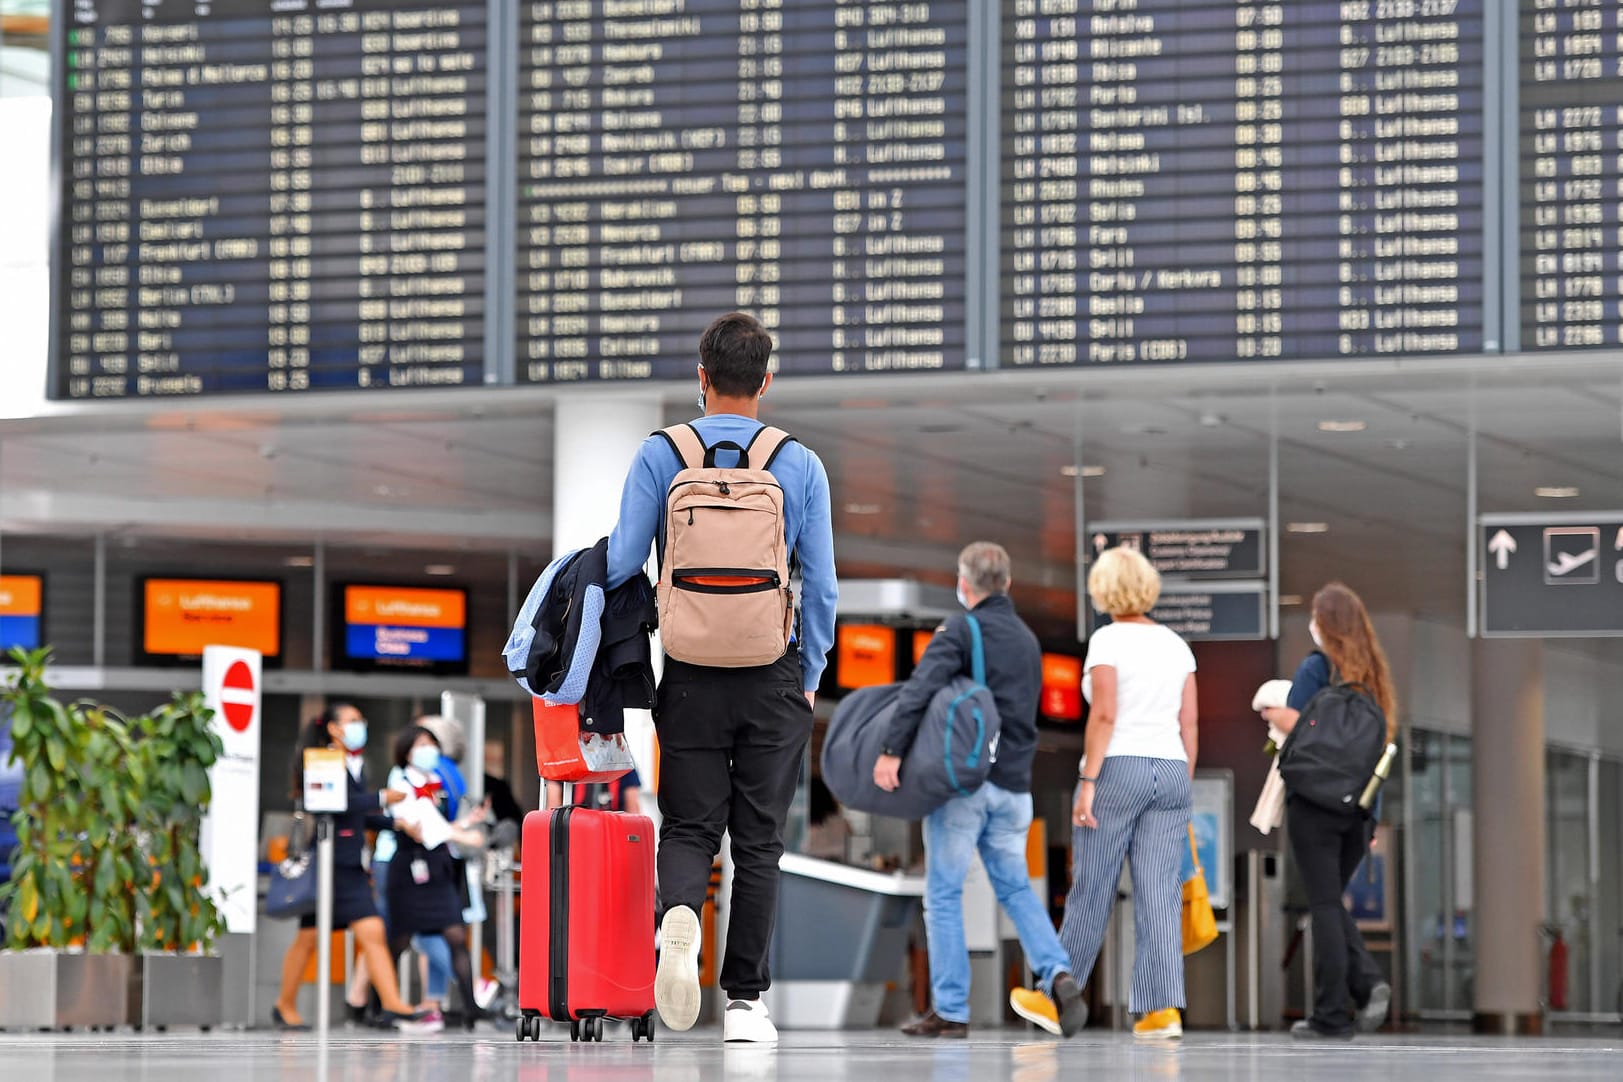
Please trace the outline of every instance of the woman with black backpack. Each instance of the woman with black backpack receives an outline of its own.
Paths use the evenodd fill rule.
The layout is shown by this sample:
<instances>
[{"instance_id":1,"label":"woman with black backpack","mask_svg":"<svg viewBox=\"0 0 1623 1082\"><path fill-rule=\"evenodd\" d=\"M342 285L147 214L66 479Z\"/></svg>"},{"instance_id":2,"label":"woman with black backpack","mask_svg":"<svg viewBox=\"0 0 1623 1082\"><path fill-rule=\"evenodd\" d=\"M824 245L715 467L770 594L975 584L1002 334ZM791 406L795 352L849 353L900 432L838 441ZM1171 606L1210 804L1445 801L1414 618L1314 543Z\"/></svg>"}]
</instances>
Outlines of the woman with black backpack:
<instances>
[{"instance_id":1,"label":"woman with black backpack","mask_svg":"<svg viewBox=\"0 0 1623 1082\"><path fill-rule=\"evenodd\" d=\"M1368 851L1378 816L1358 803L1376 763L1365 760L1391 743L1397 731L1397 707L1389 667L1362 599L1346 585L1332 581L1313 598L1309 629L1317 648L1299 665L1285 706L1262 710L1263 718L1288 737L1280 755L1291 847L1307 890L1312 922L1315 1001L1309 1018L1294 1025L1291 1033L1298 1038L1351 1038L1357 1031L1373 1032L1384 1022L1392 991L1369 954L1355 922L1343 903L1344 890ZM1316 727L1321 723L1344 728L1336 733L1313 732L1294 733L1299 724ZM1344 762L1325 762L1321 755L1327 749L1345 756Z\"/></svg>"}]
</instances>

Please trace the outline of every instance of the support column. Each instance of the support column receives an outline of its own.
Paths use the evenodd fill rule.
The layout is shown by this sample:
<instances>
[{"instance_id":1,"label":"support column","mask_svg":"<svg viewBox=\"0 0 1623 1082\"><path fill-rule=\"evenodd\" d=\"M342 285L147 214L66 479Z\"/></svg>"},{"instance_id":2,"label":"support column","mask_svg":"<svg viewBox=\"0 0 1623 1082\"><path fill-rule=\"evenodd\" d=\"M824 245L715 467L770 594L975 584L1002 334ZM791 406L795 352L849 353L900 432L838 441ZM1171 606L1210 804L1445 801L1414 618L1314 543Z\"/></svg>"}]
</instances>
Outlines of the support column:
<instances>
[{"instance_id":1,"label":"support column","mask_svg":"<svg viewBox=\"0 0 1623 1082\"><path fill-rule=\"evenodd\" d=\"M617 514L624 479L643 439L662 426L663 412L658 398L619 394L564 397L557 402L554 430L553 554L557 555L594 544L613 528Z\"/></svg>"},{"instance_id":2,"label":"support column","mask_svg":"<svg viewBox=\"0 0 1623 1082\"><path fill-rule=\"evenodd\" d=\"M624 479L644 438L663 425L663 410L659 397L620 393L571 396L557 401L554 430L553 556L593 545L610 532L616 521ZM654 783L654 739L651 713L644 711L627 712L626 734L645 786L644 793L652 795ZM660 661L656 647L656 673Z\"/></svg>"},{"instance_id":3,"label":"support column","mask_svg":"<svg viewBox=\"0 0 1623 1082\"><path fill-rule=\"evenodd\" d=\"M1472 644L1473 692L1472 790L1473 794L1472 859L1476 971L1473 1024L1477 1031L1506 1034L1538 1033L1542 1027L1543 962L1539 927L1545 918L1546 858L1543 644L1537 640L1477 639Z\"/></svg>"}]
</instances>

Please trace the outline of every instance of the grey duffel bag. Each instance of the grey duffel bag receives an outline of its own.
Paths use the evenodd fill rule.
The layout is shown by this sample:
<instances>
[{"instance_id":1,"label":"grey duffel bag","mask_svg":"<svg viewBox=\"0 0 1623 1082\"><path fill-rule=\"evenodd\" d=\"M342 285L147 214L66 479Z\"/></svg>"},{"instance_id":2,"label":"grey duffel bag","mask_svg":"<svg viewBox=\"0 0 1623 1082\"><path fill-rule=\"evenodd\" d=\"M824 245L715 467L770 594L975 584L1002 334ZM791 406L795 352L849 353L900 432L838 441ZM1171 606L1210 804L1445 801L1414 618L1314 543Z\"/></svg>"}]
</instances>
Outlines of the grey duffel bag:
<instances>
[{"instance_id":1,"label":"grey duffel bag","mask_svg":"<svg viewBox=\"0 0 1623 1082\"><path fill-rule=\"evenodd\" d=\"M881 753L902 683L860 689L841 701L833 714L822 750L821 773L825 783L839 802L854 810L909 820L921 820L952 798L973 794L985 781L995 760L1000 721L993 696L985 684L984 654L978 620L967 618L973 639L972 676L958 676L933 696L900 770L900 788L890 793L875 786L872 772Z\"/></svg>"}]
</instances>

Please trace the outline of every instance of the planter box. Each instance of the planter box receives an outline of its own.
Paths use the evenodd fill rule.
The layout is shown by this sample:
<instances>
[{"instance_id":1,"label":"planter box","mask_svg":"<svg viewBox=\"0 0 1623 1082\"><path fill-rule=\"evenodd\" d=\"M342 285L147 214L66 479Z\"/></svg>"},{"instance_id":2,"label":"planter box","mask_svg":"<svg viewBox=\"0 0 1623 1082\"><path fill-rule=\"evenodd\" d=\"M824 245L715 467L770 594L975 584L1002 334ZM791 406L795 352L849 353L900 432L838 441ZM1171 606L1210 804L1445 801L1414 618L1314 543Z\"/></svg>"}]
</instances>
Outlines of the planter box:
<instances>
[{"instance_id":1,"label":"planter box","mask_svg":"<svg viewBox=\"0 0 1623 1082\"><path fill-rule=\"evenodd\" d=\"M66 1027L110 1027L125 1024L128 1017L128 998L134 959L122 954L92 954L43 948L23 951L0 951L0 1029L54 1029Z\"/></svg>"},{"instance_id":2,"label":"planter box","mask_svg":"<svg viewBox=\"0 0 1623 1082\"><path fill-rule=\"evenodd\" d=\"M211 1027L221 1024L223 1007L224 961L220 956L160 953L144 953L137 956L129 974L128 1021L131 1025L146 1027L192 1026Z\"/></svg>"}]
</instances>

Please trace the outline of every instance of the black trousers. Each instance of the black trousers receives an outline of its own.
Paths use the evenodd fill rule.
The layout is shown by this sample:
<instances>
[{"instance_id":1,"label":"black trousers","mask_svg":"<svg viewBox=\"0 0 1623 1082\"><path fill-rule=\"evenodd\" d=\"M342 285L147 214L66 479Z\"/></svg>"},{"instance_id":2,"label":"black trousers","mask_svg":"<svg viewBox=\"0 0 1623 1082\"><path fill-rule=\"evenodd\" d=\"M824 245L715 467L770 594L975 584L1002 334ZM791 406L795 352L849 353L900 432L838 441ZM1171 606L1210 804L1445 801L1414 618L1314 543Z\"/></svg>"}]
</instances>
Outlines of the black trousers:
<instances>
[{"instance_id":1,"label":"black trousers","mask_svg":"<svg viewBox=\"0 0 1623 1082\"><path fill-rule=\"evenodd\" d=\"M1355 921L1342 902L1345 889L1367 852L1376 823L1361 815L1348 816L1324 809L1292 796L1287 800L1289 840L1307 891L1312 924L1315 1000L1310 1022L1324 1032L1346 1032L1354 1027L1353 1009L1367 1004L1374 985L1384 979L1367 949Z\"/></svg>"},{"instance_id":2,"label":"black trousers","mask_svg":"<svg viewBox=\"0 0 1623 1082\"><path fill-rule=\"evenodd\" d=\"M768 955L775 920L784 824L799 780L813 720L796 651L770 666L744 669L706 668L667 659L655 714L661 757L658 798L661 815L658 879L662 908L686 906L700 913L706 897L713 863L725 833L730 834L734 871L726 951L720 974L721 988L732 998L753 999L770 986Z\"/></svg>"}]
</instances>

